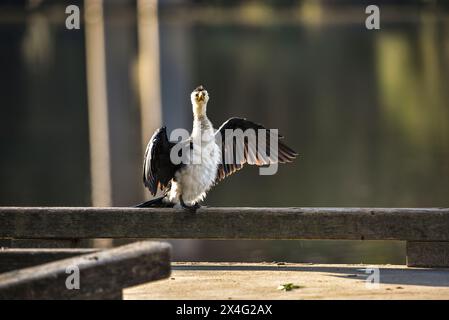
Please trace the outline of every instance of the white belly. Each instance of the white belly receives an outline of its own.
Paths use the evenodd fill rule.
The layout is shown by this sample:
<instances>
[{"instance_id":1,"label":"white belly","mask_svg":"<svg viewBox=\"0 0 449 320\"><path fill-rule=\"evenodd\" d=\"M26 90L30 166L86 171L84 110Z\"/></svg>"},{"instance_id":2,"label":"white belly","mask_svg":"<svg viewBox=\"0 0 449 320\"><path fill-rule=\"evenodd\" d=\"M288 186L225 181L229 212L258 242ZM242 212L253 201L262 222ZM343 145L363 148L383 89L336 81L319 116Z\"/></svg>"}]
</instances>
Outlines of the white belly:
<instances>
[{"instance_id":1,"label":"white belly","mask_svg":"<svg viewBox=\"0 0 449 320\"><path fill-rule=\"evenodd\" d=\"M176 173L171 189L168 195L170 202L175 203L179 203L179 196L182 196L184 202L188 205L192 205L204 199L208 190L212 187L215 181L217 173L217 168L221 158L221 154L219 146L218 146L213 139L208 142L203 142L201 148L193 148L194 157L201 160L196 163L188 164Z\"/></svg>"}]
</instances>

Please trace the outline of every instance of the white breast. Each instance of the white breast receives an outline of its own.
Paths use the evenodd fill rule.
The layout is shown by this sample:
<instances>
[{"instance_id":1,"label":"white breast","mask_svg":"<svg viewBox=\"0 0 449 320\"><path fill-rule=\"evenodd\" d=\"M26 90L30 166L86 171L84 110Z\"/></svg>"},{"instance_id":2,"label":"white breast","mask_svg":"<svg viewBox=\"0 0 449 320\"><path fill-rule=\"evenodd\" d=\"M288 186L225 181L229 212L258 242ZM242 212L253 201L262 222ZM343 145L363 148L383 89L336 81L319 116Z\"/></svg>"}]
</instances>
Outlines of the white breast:
<instances>
[{"instance_id":1,"label":"white breast","mask_svg":"<svg viewBox=\"0 0 449 320\"><path fill-rule=\"evenodd\" d=\"M188 205L192 205L204 199L208 190L213 186L216 178L218 165L221 160L221 151L219 147L215 142L214 131L212 127L203 134L203 139L199 140L193 139L201 144L201 147L193 147L193 158L201 160L191 164L188 164L175 174L175 179L176 181L172 183L172 187L168 196L170 201L173 203L179 203L179 196L182 195L183 201ZM192 134L192 138L194 138L195 128Z\"/></svg>"}]
</instances>

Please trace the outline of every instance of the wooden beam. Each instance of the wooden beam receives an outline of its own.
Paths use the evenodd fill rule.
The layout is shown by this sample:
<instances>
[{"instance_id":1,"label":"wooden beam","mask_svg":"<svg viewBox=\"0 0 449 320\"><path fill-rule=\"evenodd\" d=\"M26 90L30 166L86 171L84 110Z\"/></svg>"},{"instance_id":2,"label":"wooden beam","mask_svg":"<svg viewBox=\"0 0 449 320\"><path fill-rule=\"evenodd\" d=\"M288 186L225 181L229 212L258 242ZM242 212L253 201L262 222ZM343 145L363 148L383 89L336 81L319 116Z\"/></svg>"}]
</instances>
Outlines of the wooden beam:
<instances>
[{"instance_id":1,"label":"wooden beam","mask_svg":"<svg viewBox=\"0 0 449 320\"><path fill-rule=\"evenodd\" d=\"M54 261L99 251L98 249L48 249L50 248L42 249L15 249L0 249L0 273L34 266Z\"/></svg>"},{"instance_id":2,"label":"wooden beam","mask_svg":"<svg viewBox=\"0 0 449 320\"><path fill-rule=\"evenodd\" d=\"M407 259L407 266L412 267L449 267L449 242L420 241L407 241L406 245Z\"/></svg>"},{"instance_id":3,"label":"wooden beam","mask_svg":"<svg viewBox=\"0 0 449 320\"><path fill-rule=\"evenodd\" d=\"M170 259L171 245L164 243L144 241L102 251L74 257L44 264L38 266L0 274L0 299L114 299L121 298L123 288L168 277L170 273ZM67 268L79 268L79 289L67 289L66 283L69 276L73 276L73 269Z\"/></svg>"},{"instance_id":4,"label":"wooden beam","mask_svg":"<svg viewBox=\"0 0 449 320\"><path fill-rule=\"evenodd\" d=\"M194 213L172 209L106 208L46 208L2 207L0 211L0 238L44 239L63 238L157 238L161 239L174 238L207 239L315 239L382 240L445 241L449 241L449 208L270 208L203 208Z\"/></svg>"}]
</instances>

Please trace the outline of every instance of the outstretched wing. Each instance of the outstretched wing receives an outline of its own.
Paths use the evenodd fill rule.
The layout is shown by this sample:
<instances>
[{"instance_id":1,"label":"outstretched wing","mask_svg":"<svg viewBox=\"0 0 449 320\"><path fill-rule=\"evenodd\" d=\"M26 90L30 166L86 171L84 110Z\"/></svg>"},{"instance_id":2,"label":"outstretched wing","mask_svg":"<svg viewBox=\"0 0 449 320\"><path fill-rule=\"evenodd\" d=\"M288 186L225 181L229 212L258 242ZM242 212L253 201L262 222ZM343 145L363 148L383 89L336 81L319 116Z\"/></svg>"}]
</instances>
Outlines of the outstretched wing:
<instances>
[{"instance_id":1,"label":"outstretched wing","mask_svg":"<svg viewBox=\"0 0 449 320\"><path fill-rule=\"evenodd\" d=\"M173 178L175 173L179 166L172 163L170 159L170 152L174 144L169 141L167 135L165 127L160 128L154 133L149 142L145 152L143 170L143 180L144 184L149 190L152 195L156 195L158 189L164 190L169 186L170 182Z\"/></svg>"},{"instance_id":2,"label":"outstretched wing","mask_svg":"<svg viewBox=\"0 0 449 320\"><path fill-rule=\"evenodd\" d=\"M284 137L266 129L264 126L242 118L230 118L218 129L215 135L217 143L221 145L222 157L222 162L218 168L216 183L239 170L247 163L251 165L263 166L275 163L281 163L292 162L298 154L289 147L280 141ZM243 133L247 133L250 128L255 134L255 140L250 141L248 137L241 139L236 139L232 138L232 143L229 143L229 136L227 140L225 135L238 129L242 130ZM266 130L265 139L265 150L259 150L259 139L264 138L258 135L258 129ZM270 137L278 138L278 144L277 153L270 145ZM243 146L236 146L236 143L243 143ZM239 147L243 151L240 155L238 151ZM231 131L226 130L231 129Z\"/></svg>"}]
</instances>

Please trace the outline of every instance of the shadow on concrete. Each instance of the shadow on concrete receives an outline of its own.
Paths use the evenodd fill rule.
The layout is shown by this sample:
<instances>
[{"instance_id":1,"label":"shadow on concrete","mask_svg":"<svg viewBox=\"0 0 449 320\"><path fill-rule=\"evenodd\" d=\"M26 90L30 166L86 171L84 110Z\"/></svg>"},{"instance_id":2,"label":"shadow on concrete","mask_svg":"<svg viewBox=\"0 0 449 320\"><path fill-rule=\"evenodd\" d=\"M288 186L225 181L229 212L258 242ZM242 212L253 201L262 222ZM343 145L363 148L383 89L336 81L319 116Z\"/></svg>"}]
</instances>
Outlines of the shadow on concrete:
<instances>
[{"instance_id":1,"label":"shadow on concrete","mask_svg":"<svg viewBox=\"0 0 449 320\"><path fill-rule=\"evenodd\" d=\"M225 271L284 271L312 272L329 274L326 276L345 278L356 281L366 281L372 272L366 269L378 268L374 265L346 266L320 266L308 265L300 266L296 265L292 266L286 265L209 265L194 264L196 265L173 265L171 270ZM449 287L449 269L441 268L408 268L404 266L403 268L391 268L383 266L379 268L379 284L409 285L443 287Z\"/></svg>"}]
</instances>

